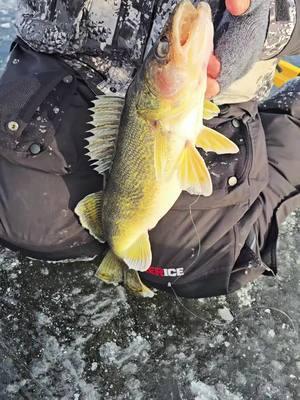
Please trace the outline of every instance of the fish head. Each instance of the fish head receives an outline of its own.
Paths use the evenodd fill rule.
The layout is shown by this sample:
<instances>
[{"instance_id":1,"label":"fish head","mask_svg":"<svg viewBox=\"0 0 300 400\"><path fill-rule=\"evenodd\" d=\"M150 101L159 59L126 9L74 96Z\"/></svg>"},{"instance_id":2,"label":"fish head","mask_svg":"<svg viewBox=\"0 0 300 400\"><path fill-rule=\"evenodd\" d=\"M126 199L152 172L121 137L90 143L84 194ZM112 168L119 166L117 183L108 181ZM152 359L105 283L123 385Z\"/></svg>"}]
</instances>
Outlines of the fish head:
<instances>
[{"instance_id":1,"label":"fish head","mask_svg":"<svg viewBox=\"0 0 300 400\"><path fill-rule=\"evenodd\" d=\"M209 59L213 51L213 37L214 33L211 9L209 5L203 1L194 6L190 0L183 0L175 9L158 41L154 47L147 61L147 79L148 83L151 87L152 92L162 100L175 103L179 101L183 104L188 98L191 102L191 97L198 98L204 98L207 81L207 70Z\"/></svg>"}]
</instances>

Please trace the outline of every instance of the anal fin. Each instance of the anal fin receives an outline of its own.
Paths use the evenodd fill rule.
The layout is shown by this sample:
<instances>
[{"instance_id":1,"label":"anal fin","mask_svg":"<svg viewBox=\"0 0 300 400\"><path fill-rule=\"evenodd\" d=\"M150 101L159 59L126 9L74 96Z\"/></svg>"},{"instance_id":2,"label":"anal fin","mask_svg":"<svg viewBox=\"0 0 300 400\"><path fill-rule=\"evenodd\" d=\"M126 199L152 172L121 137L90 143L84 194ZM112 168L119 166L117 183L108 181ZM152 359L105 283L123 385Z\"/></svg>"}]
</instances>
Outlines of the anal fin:
<instances>
[{"instance_id":1,"label":"anal fin","mask_svg":"<svg viewBox=\"0 0 300 400\"><path fill-rule=\"evenodd\" d=\"M235 154L239 152L239 148L236 144L226 137L218 132L208 127L204 127L200 133L196 141L196 146L201 147L204 151L209 152L214 152L218 154Z\"/></svg>"},{"instance_id":2,"label":"anal fin","mask_svg":"<svg viewBox=\"0 0 300 400\"><path fill-rule=\"evenodd\" d=\"M145 271L151 266L152 256L151 247L148 232L143 233L136 241L125 253L123 258L125 263L127 264L129 268L139 271Z\"/></svg>"},{"instance_id":3,"label":"anal fin","mask_svg":"<svg viewBox=\"0 0 300 400\"><path fill-rule=\"evenodd\" d=\"M102 212L103 196L103 192L97 192L87 196L79 202L74 211L78 216L81 224L84 228L88 230L91 235L97 240L102 243L106 242L103 237L102 226Z\"/></svg>"},{"instance_id":4,"label":"anal fin","mask_svg":"<svg viewBox=\"0 0 300 400\"><path fill-rule=\"evenodd\" d=\"M179 177L182 187L182 189L187 191L191 194L196 195L210 196L213 190L211 178L208 170L204 160L199 153L195 147L188 141L179 161L179 172L178 170Z\"/></svg>"}]
</instances>

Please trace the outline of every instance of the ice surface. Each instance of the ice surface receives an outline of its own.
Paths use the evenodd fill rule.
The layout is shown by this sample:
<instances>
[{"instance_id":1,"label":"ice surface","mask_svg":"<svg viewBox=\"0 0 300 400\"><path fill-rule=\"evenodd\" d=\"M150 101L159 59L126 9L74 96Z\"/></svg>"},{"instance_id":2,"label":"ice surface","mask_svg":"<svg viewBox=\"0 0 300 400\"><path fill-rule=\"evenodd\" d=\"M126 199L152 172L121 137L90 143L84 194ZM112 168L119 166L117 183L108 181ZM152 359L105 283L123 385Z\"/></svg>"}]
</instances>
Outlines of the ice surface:
<instances>
[{"instance_id":1,"label":"ice surface","mask_svg":"<svg viewBox=\"0 0 300 400\"><path fill-rule=\"evenodd\" d=\"M298 227L300 213L295 213L282 228L279 253L280 273L278 280L266 277L233 295L205 300L183 300L184 305L200 318L194 317L186 312L172 296L161 293L151 300L140 300L130 295L122 288L109 287L97 281L94 275L98 263L49 264L23 259L6 250L2 250L0 256L0 333L0 351L2 355L0 362L0 399L8 400L25 398L34 399L128 399L267 400L299 399L300 393L300 347L297 333L300 310L299 292L300 264L299 255L300 233Z\"/></svg>"},{"instance_id":2,"label":"ice surface","mask_svg":"<svg viewBox=\"0 0 300 400\"><path fill-rule=\"evenodd\" d=\"M266 277L231 296L202 300L183 300L184 306L199 317L194 317L183 309L172 296L161 293L151 300L135 299L122 288L109 287L97 281L94 275L98 263L48 264L23 259L4 249L0 251L0 400L39 399L88 400L108 399L117 400L173 400L300 400L300 345L297 333L300 316L300 229L300 211L292 215L282 228L279 255L279 279ZM7 52L14 31L1 25L12 24L14 2L0 1L0 61Z\"/></svg>"},{"instance_id":3,"label":"ice surface","mask_svg":"<svg viewBox=\"0 0 300 400\"><path fill-rule=\"evenodd\" d=\"M0 74L3 69L9 48L11 42L14 37L15 33L13 28L15 19L14 12L16 8L16 0L0 0Z\"/></svg>"}]
</instances>

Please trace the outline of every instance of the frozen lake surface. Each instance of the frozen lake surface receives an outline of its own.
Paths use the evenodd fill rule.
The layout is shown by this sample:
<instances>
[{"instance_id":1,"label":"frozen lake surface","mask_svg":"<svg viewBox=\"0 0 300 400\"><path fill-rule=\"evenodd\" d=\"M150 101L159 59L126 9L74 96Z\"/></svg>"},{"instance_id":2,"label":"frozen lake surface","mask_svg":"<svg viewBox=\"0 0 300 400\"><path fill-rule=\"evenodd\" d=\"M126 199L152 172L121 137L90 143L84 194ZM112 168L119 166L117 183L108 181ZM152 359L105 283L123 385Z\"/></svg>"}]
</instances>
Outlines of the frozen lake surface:
<instances>
[{"instance_id":1,"label":"frozen lake surface","mask_svg":"<svg viewBox=\"0 0 300 400\"><path fill-rule=\"evenodd\" d=\"M44 399L85 400L111 399L158 400L171 399L196 400L300 400L300 347L298 333L300 314L300 232L299 228L300 212L295 212L282 227L279 254L279 275L277 279L264 278L233 295L205 300L183 300L181 305L174 297L161 293L151 300L135 299L121 287L115 288L106 286L93 277L98 263L48 264L24 259L5 249L0 250L0 400ZM13 34L14 2L0 0L0 69L4 62Z\"/></svg>"},{"instance_id":2,"label":"frozen lake surface","mask_svg":"<svg viewBox=\"0 0 300 400\"><path fill-rule=\"evenodd\" d=\"M0 71L3 69L11 41L14 36L14 30L13 26L15 17L14 16L14 12L16 8L16 0L11 0L6 1L4 0L0 0Z\"/></svg>"}]
</instances>

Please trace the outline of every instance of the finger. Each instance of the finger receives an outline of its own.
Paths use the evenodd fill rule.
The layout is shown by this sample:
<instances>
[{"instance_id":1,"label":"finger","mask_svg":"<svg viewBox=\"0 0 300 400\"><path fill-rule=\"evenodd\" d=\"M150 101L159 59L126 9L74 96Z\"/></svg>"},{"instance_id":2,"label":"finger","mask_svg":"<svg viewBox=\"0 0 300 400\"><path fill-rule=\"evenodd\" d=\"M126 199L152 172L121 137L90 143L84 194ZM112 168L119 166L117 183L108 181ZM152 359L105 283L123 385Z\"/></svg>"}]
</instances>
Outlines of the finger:
<instances>
[{"instance_id":1,"label":"finger","mask_svg":"<svg viewBox=\"0 0 300 400\"><path fill-rule=\"evenodd\" d=\"M218 83L215 79L208 77L207 83L206 98L210 99L217 95L220 91L220 87Z\"/></svg>"},{"instance_id":2,"label":"finger","mask_svg":"<svg viewBox=\"0 0 300 400\"><path fill-rule=\"evenodd\" d=\"M221 70L221 64L217 57L214 55L213 54L210 58L208 66L208 71L207 73L209 77L214 78L216 79L219 75Z\"/></svg>"},{"instance_id":3,"label":"finger","mask_svg":"<svg viewBox=\"0 0 300 400\"><path fill-rule=\"evenodd\" d=\"M225 0L227 10L232 14L232 15L237 16L244 14L249 8L251 3L251 0Z\"/></svg>"}]
</instances>

